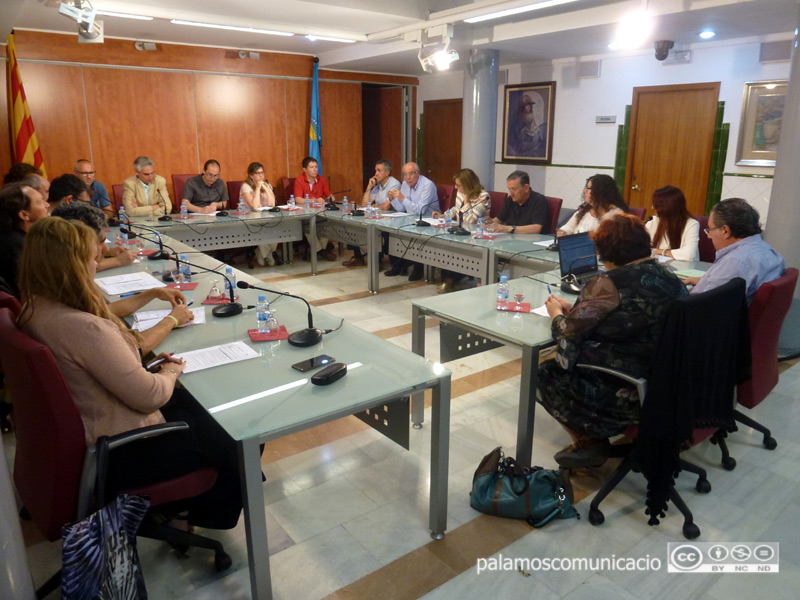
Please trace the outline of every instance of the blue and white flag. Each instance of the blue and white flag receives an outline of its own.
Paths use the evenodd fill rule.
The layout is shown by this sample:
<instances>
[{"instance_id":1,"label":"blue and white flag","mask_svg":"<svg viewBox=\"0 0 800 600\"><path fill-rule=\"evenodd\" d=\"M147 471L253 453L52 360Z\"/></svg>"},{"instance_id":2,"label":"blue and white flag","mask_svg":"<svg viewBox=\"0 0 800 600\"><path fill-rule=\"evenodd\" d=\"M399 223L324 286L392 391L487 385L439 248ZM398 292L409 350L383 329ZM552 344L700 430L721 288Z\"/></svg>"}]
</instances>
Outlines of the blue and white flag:
<instances>
[{"instance_id":1,"label":"blue and white flag","mask_svg":"<svg viewBox=\"0 0 800 600\"><path fill-rule=\"evenodd\" d=\"M309 156L313 157L317 161L319 168L319 175L323 174L320 149L322 145L321 124L320 118L319 95L318 68L318 64L315 60L314 65L310 124L309 135Z\"/></svg>"}]
</instances>

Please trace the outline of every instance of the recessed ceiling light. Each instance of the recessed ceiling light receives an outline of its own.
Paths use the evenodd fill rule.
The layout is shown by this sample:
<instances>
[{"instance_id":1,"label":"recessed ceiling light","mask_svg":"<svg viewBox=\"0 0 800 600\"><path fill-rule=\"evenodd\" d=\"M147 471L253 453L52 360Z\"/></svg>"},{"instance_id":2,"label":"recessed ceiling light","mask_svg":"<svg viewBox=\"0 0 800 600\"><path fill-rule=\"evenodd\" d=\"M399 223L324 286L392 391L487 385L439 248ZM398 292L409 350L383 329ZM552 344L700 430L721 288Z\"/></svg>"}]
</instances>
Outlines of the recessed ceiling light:
<instances>
[{"instance_id":1,"label":"recessed ceiling light","mask_svg":"<svg viewBox=\"0 0 800 600\"><path fill-rule=\"evenodd\" d=\"M713 38L716 34L713 30L704 30L698 35L703 39L709 39Z\"/></svg>"},{"instance_id":2,"label":"recessed ceiling light","mask_svg":"<svg viewBox=\"0 0 800 600\"><path fill-rule=\"evenodd\" d=\"M207 23L181 20L177 19L172 19L170 22L174 24L201 27L212 28L252 33L282 36L293 36L293 33L245 27L225 25Z\"/></svg>"},{"instance_id":3,"label":"recessed ceiling light","mask_svg":"<svg viewBox=\"0 0 800 600\"><path fill-rule=\"evenodd\" d=\"M139 20L147 20L145 21L153 20L153 17L149 16L131 14L106 11L101 10L97 10L95 15L99 15L112 17L132 19Z\"/></svg>"}]
</instances>

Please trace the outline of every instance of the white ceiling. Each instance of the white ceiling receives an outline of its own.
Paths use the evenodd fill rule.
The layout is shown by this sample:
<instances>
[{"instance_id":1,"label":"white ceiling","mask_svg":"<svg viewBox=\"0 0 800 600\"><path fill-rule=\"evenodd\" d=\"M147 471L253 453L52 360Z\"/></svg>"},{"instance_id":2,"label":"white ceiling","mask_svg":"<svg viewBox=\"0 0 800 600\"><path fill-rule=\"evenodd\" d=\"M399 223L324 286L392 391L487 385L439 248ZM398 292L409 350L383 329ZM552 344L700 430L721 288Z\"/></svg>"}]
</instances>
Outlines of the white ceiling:
<instances>
[{"instance_id":1,"label":"white ceiling","mask_svg":"<svg viewBox=\"0 0 800 600\"><path fill-rule=\"evenodd\" d=\"M157 41L300 53L320 56L321 67L412 75L423 74L417 59L418 44L404 41L401 33L419 31L444 22L453 22L456 31L451 47L461 51L462 59L451 67L460 71L466 51L472 48L499 50L501 64L572 57L597 56L609 53L608 47L621 16L645 6L655 17L656 26L648 46L656 39L674 39L677 49L701 42L696 34L708 27L718 32L712 43L736 38L790 35L798 21L798 0L583 0L473 25L462 22L467 12L487 12L538 0L279 0L92 0L96 9L153 16L153 21L140 21L104 16L105 36ZM0 22L23 28L75 33L77 24L58 13L56 0L1 0ZM296 32L294 38L183 26L170 23L171 18L239 26ZM364 40L351 44L307 40L306 33Z\"/></svg>"}]
</instances>

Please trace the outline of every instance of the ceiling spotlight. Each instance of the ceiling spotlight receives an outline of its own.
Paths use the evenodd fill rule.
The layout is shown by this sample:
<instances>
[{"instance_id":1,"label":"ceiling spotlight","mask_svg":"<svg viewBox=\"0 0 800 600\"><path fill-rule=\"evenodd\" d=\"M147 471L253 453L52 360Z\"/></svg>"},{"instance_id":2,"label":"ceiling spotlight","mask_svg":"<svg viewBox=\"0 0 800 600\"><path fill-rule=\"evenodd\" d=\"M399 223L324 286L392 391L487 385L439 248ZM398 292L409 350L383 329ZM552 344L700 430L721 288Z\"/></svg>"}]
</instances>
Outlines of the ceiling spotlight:
<instances>
[{"instance_id":1,"label":"ceiling spotlight","mask_svg":"<svg viewBox=\"0 0 800 600\"><path fill-rule=\"evenodd\" d=\"M640 47L647 41L653 26L652 19L649 15L644 12L636 12L626 16L621 20L614 40L607 46L612 50L628 50Z\"/></svg>"},{"instance_id":2,"label":"ceiling spotlight","mask_svg":"<svg viewBox=\"0 0 800 600\"><path fill-rule=\"evenodd\" d=\"M699 37L705 40L713 38L716 34L713 30L703 30L699 35Z\"/></svg>"},{"instance_id":3,"label":"ceiling spotlight","mask_svg":"<svg viewBox=\"0 0 800 600\"><path fill-rule=\"evenodd\" d=\"M422 69L428 73L449 69L451 63L456 61L460 58L457 51L448 51L450 40L453 34L453 29L452 25L447 25L440 28L431 28L426 31L428 38L441 35L443 41L428 46L433 46L428 50L425 49L425 42L421 40L418 56Z\"/></svg>"},{"instance_id":4,"label":"ceiling spotlight","mask_svg":"<svg viewBox=\"0 0 800 600\"><path fill-rule=\"evenodd\" d=\"M95 21L96 11L88 0L73 0L73 3L61 2L59 5L59 13L68 17L76 21L78 25L78 33L81 39L87 41L102 41L103 31L102 22Z\"/></svg>"}]
</instances>

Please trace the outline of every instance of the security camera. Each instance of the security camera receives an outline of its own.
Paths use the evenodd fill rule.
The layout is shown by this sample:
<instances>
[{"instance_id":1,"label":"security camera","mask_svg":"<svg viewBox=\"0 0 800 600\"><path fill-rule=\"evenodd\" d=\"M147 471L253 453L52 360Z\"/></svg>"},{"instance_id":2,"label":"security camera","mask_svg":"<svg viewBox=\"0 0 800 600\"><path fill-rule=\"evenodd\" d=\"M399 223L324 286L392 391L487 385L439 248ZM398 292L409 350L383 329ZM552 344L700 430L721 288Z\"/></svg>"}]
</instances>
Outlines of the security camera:
<instances>
[{"instance_id":1,"label":"security camera","mask_svg":"<svg viewBox=\"0 0 800 600\"><path fill-rule=\"evenodd\" d=\"M660 61L664 61L668 57L670 49L674 48L674 41L670 40L660 40L655 42L654 46L655 48L655 58Z\"/></svg>"}]
</instances>

